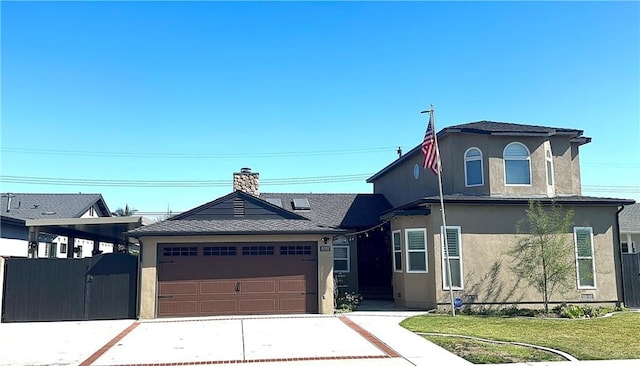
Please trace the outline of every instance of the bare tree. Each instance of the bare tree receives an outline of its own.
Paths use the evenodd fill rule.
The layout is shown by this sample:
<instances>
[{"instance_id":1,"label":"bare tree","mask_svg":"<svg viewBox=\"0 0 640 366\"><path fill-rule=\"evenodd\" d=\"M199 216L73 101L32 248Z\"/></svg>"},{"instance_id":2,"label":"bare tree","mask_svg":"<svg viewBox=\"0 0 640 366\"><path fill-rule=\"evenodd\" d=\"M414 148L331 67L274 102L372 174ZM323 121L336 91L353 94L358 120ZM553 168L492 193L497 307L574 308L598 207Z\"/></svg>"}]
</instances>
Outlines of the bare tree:
<instances>
[{"instance_id":1,"label":"bare tree","mask_svg":"<svg viewBox=\"0 0 640 366\"><path fill-rule=\"evenodd\" d=\"M549 311L549 300L556 291L564 291L572 285L571 280L576 267L571 256L573 246L568 238L574 214L573 210L566 210L555 202L546 208L538 201L531 200L526 211L526 218L518 222L517 229L518 234L525 234L509 252L513 259L511 269L518 277L524 280L538 291L543 299L545 312Z\"/></svg>"}]
</instances>

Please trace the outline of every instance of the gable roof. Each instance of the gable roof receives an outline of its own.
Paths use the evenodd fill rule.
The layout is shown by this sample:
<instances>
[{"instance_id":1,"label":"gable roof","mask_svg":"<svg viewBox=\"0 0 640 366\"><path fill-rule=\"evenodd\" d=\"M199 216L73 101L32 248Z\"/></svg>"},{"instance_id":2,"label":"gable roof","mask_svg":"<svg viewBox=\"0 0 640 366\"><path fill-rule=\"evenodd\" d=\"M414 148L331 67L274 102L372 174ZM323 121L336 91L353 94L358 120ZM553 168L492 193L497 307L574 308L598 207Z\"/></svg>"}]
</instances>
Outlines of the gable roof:
<instances>
[{"instance_id":1,"label":"gable roof","mask_svg":"<svg viewBox=\"0 0 640 366\"><path fill-rule=\"evenodd\" d=\"M4 219L22 224L28 219L43 219L78 218L88 211L90 207L97 204L100 212L100 216L104 216L109 217L111 214L101 194L65 194L45 193L41 194L37 193L11 193L11 204L9 207L9 193L1 194L0 216Z\"/></svg>"},{"instance_id":2,"label":"gable roof","mask_svg":"<svg viewBox=\"0 0 640 366\"><path fill-rule=\"evenodd\" d=\"M224 203L238 198L250 202L271 212L280 218L285 219L293 219L306 220L306 218L300 215L298 215L283 208L275 205L267 201L241 191L236 191L209 202L170 218L167 220L181 220L190 219L188 220L198 219L198 216L205 216L208 210Z\"/></svg>"},{"instance_id":3,"label":"gable roof","mask_svg":"<svg viewBox=\"0 0 640 366\"><path fill-rule=\"evenodd\" d=\"M262 193L259 198L237 191L227 195L167 220L154 224L138 228L129 232L131 236L180 235L267 234L302 234L306 233L317 234L337 234L346 232L352 229L372 227L380 223L380 213L391 208L385 197L379 194L323 194L301 193ZM280 214L281 219L266 219L228 218L203 220L197 219L197 214L234 198L240 198L249 200ZM296 210L291 203L295 199L306 198L309 202L310 210ZM280 198L283 208L270 203L266 200Z\"/></svg>"},{"instance_id":4,"label":"gable roof","mask_svg":"<svg viewBox=\"0 0 640 366\"><path fill-rule=\"evenodd\" d=\"M577 142L581 145L591 142L591 138L583 136L583 130L521 124L505 122L480 121L446 127L439 131L436 137L440 140L450 135L458 133L465 133L498 136L542 137L565 136L573 142ZM371 183L375 180L403 162L411 158L421 151L421 145L418 145L366 180L367 183Z\"/></svg>"},{"instance_id":5,"label":"gable roof","mask_svg":"<svg viewBox=\"0 0 640 366\"><path fill-rule=\"evenodd\" d=\"M621 233L635 233L640 234L640 203L636 203L625 207L619 216L619 224Z\"/></svg>"}]
</instances>

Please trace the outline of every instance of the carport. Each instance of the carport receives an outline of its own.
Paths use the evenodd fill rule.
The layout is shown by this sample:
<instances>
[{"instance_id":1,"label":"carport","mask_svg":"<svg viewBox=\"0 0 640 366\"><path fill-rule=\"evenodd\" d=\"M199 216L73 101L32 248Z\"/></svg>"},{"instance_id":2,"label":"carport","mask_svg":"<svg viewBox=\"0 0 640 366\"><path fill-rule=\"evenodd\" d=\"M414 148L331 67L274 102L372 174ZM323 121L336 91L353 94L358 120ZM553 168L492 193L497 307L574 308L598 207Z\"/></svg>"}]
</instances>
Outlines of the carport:
<instances>
[{"instance_id":1,"label":"carport","mask_svg":"<svg viewBox=\"0 0 640 366\"><path fill-rule=\"evenodd\" d=\"M138 270L138 257L128 254L129 243L124 233L146 224L144 217L91 217L85 218L30 219L25 220L25 226L29 228L29 258L0 258L0 311L2 322L112 319L133 318L137 316ZM68 258L37 258L38 240L40 233L69 237ZM72 247L75 238L92 240L94 244L91 258L73 258L74 251ZM113 243L116 247L113 254L100 255L99 242Z\"/></svg>"},{"instance_id":2,"label":"carport","mask_svg":"<svg viewBox=\"0 0 640 366\"><path fill-rule=\"evenodd\" d=\"M73 258L74 251L75 247L71 248L74 244L74 239L85 239L93 241L93 248L92 255L100 254L99 243L104 242L113 243L114 247L114 252L121 251L127 251L130 243L125 237L125 233L130 230L140 227L149 223L147 219L143 217L138 217L128 216L126 217L100 217L78 218L40 219L29 219L25 220L25 224L29 229L29 253L30 257L36 257L38 250L38 240L40 233L46 233L58 236L65 236L69 238L68 242L70 247L67 253L67 258ZM116 250L118 246L122 250Z\"/></svg>"}]
</instances>

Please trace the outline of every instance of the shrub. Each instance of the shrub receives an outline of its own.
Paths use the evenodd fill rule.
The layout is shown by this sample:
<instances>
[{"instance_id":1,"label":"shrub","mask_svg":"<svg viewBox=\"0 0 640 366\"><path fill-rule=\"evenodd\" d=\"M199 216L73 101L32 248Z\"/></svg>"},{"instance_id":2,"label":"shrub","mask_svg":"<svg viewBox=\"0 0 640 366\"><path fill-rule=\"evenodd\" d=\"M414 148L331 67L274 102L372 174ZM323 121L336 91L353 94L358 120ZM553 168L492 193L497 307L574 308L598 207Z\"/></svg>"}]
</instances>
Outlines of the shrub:
<instances>
[{"instance_id":1,"label":"shrub","mask_svg":"<svg viewBox=\"0 0 640 366\"><path fill-rule=\"evenodd\" d=\"M605 315L609 313L620 311L624 311L626 309L619 307L608 308L604 307L592 307L588 305L578 306L580 305L573 305L563 304L555 307L552 311L560 317L567 318L591 318L600 317Z\"/></svg>"},{"instance_id":2,"label":"shrub","mask_svg":"<svg viewBox=\"0 0 640 366\"><path fill-rule=\"evenodd\" d=\"M344 292L337 297L336 302L336 310L339 312L349 312L355 310L360 303L363 299L363 296L354 292Z\"/></svg>"}]
</instances>

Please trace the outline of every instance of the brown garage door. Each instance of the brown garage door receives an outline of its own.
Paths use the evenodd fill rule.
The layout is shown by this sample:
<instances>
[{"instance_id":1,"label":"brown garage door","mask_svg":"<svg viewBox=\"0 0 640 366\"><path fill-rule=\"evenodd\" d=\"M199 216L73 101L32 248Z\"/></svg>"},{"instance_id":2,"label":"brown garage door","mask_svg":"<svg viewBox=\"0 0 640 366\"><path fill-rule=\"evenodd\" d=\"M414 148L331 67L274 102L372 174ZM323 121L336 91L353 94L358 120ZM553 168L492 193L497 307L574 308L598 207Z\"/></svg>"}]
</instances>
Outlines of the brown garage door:
<instances>
[{"instance_id":1,"label":"brown garage door","mask_svg":"<svg viewBox=\"0 0 640 366\"><path fill-rule=\"evenodd\" d=\"M266 243L194 244L185 243L175 244L160 244L158 248L158 317L253 314L317 313L317 277L316 242L297 242L280 244Z\"/></svg>"}]
</instances>

